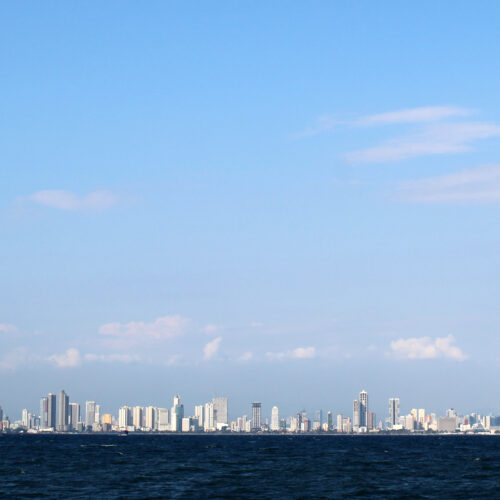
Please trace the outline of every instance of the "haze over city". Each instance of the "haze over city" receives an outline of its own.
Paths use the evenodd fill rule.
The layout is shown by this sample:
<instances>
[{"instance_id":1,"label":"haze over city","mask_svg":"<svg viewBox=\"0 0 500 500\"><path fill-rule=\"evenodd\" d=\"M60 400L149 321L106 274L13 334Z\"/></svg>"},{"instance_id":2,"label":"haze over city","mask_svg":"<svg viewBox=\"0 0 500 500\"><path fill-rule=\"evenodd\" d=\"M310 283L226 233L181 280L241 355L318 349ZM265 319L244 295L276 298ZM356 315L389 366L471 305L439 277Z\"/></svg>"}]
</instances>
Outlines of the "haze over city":
<instances>
[{"instance_id":1,"label":"haze over city","mask_svg":"<svg viewBox=\"0 0 500 500\"><path fill-rule=\"evenodd\" d=\"M370 395L370 406L379 419L386 419L389 398L401 397L402 415L422 407L442 415L452 407L460 414L500 415L497 386L500 375L499 300L500 105L498 101L498 8L496 3L432 2L405 3L356 1L304 3L99 3L4 2L1 29L0 200L0 405L5 413L20 419L23 407L38 411L41 396L64 389L74 402L101 401L114 416L122 404L169 407L175 393L189 409L218 397L228 397L233 418L249 412L251 402L260 401L268 414L275 404L286 417L302 409L352 415L352 400L364 388Z\"/></svg>"}]
</instances>

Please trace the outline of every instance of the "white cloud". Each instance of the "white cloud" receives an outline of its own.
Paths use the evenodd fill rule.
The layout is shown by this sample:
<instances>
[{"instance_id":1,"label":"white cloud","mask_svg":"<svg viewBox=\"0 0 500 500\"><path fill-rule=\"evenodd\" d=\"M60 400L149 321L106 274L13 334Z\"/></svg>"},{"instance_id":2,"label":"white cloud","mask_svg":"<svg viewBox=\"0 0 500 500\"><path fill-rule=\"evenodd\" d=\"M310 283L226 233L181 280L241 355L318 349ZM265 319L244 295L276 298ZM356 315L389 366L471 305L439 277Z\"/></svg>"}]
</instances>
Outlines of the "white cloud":
<instances>
[{"instance_id":1,"label":"white cloud","mask_svg":"<svg viewBox=\"0 0 500 500\"><path fill-rule=\"evenodd\" d=\"M209 334L215 333L218 329L218 328L216 325L210 324L208 325L207 325L203 328L203 332Z\"/></svg>"},{"instance_id":2,"label":"white cloud","mask_svg":"<svg viewBox=\"0 0 500 500\"><path fill-rule=\"evenodd\" d=\"M491 123L475 122L464 122L460 123L444 123L427 126L419 133L390 140L378 146L362 150L354 151L346 154L345 158L349 161L355 163L370 163L398 161L425 155L448 154L464 152L471 150L471 143L477 140L500 136L500 126Z\"/></svg>"},{"instance_id":3,"label":"white cloud","mask_svg":"<svg viewBox=\"0 0 500 500\"><path fill-rule=\"evenodd\" d=\"M220 344L222 340L222 337L218 337L213 340L205 345L203 352L204 352L204 359L207 360L211 359L217 354Z\"/></svg>"},{"instance_id":4,"label":"white cloud","mask_svg":"<svg viewBox=\"0 0 500 500\"><path fill-rule=\"evenodd\" d=\"M500 202L500 165L491 165L467 169L456 173L418 180L408 181L400 184L396 196L399 200L427 203L479 202L489 203Z\"/></svg>"},{"instance_id":5,"label":"white cloud","mask_svg":"<svg viewBox=\"0 0 500 500\"><path fill-rule=\"evenodd\" d=\"M0 369L6 371L14 371L20 367L28 363L32 358L30 354L23 348L18 348L4 355L0 361Z\"/></svg>"},{"instance_id":6,"label":"white cloud","mask_svg":"<svg viewBox=\"0 0 500 500\"><path fill-rule=\"evenodd\" d=\"M403 359L424 359L447 358L453 359L459 361L464 361L467 357L459 348L453 345L455 340L451 334L446 337L441 337L433 339L429 337L412 338L395 340L390 343L392 353L396 358Z\"/></svg>"},{"instance_id":7,"label":"white cloud","mask_svg":"<svg viewBox=\"0 0 500 500\"><path fill-rule=\"evenodd\" d=\"M81 358L80 354L78 350L74 348L69 348L65 353L59 354L54 354L48 357L47 360L53 363L56 367L61 368L71 368L79 366L81 363Z\"/></svg>"},{"instance_id":8,"label":"white cloud","mask_svg":"<svg viewBox=\"0 0 500 500\"><path fill-rule=\"evenodd\" d=\"M302 359L308 359L313 358L316 356L316 352L315 347L301 347L294 349L291 354L293 358Z\"/></svg>"},{"instance_id":9,"label":"white cloud","mask_svg":"<svg viewBox=\"0 0 500 500\"><path fill-rule=\"evenodd\" d=\"M16 331L17 331L17 327L13 325L4 323L0 323L0 332L3 333L12 333Z\"/></svg>"},{"instance_id":10,"label":"white cloud","mask_svg":"<svg viewBox=\"0 0 500 500\"><path fill-rule=\"evenodd\" d=\"M254 321L249 325L253 328L261 328L263 325L263 323L255 321Z\"/></svg>"},{"instance_id":11,"label":"white cloud","mask_svg":"<svg viewBox=\"0 0 500 500\"><path fill-rule=\"evenodd\" d=\"M84 361L94 362L115 363L113 362L124 363L128 363L137 362L141 361L141 357L136 355L128 354L121 354L117 353L107 354L95 354L89 353L84 356Z\"/></svg>"},{"instance_id":12,"label":"white cloud","mask_svg":"<svg viewBox=\"0 0 500 500\"><path fill-rule=\"evenodd\" d=\"M99 333L102 335L116 337L124 337L137 339L144 338L156 339L156 340L172 338L182 334L189 322L189 320L178 315L162 316L151 323L143 322L136 322L122 323L116 322L103 325L99 328Z\"/></svg>"},{"instance_id":13,"label":"white cloud","mask_svg":"<svg viewBox=\"0 0 500 500\"><path fill-rule=\"evenodd\" d=\"M423 107L398 110L394 111L371 115L364 116L358 119L355 123L361 126L371 126L392 124L421 123L437 121L447 118L461 116L467 116L473 113L472 110L451 106L429 106Z\"/></svg>"},{"instance_id":14,"label":"white cloud","mask_svg":"<svg viewBox=\"0 0 500 500\"><path fill-rule=\"evenodd\" d=\"M238 359L242 361L248 361L252 359L253 357L253 353L249 351L244 353L238 358Z\"/></svg>"},{"instance_id":15,"label":"white cloud","mask_svg":"<svg viewBox=\"0 0 500 500\"><path fill-rule=\"evenodd\" d=\"M475 111L454 106L424 106L426 107L411 108L398 110L376 114L362 116L356 119L346 120L341 120L335 117L327 115L320 116L317 120L315 125L310 127L303 131L294 135L295 138L298 138L317 135L323 132L328 131L340 126L361 127L381 126L395 124L404 124L427 123L440 121L448 118L469 116Z\"/></svg>"},{"instance_id":16,"label":"white cloud","mask_svg":"<svg viewBox=\"0 0 500 500\"><path fill-rule=\"evenodd\" d=\"M67 211L103 210L109 208L117 202L118 198L115 194L104 190L91 192L85 195L79 195L70 191L62 190L44 190L35 192L27 198L38 204L49 207Z\"/></svg>"},{"instance_id":17,"label":"white cloud","mask_svg":"<svg viewBox=\"0 0 500 500\"><path fill-rule=\"evenodd\" d=\"M315 347L299 347L292 350L280 352L266 352L266 358L270 360L296 359L311 359L316 357L316 351Z\"/></svg>"}]
</instances>

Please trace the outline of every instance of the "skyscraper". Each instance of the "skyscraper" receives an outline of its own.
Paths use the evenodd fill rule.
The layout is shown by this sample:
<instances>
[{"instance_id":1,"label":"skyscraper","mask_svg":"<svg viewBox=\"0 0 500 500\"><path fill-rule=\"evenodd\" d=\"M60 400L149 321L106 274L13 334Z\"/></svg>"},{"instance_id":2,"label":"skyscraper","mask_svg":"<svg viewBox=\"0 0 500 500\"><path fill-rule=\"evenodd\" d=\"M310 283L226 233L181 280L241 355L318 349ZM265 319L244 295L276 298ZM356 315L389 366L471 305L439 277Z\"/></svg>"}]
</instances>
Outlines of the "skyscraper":
<instances>
[{"instance_id":1,"label":"skyscraper","mask_svg":"<svg viewBox=\"0 0 500 500\"><path fill-rule=\"evenodd\" d=\"M94 401L86 401L86 409L85 422L85 426L90 430L95 422L96 404L96 402Z\"/></svg>"},{"instance_id":2,"label":"skyscraper","mask_svg":"<svg viewBox=\"0 0 500 500\"><path fill-rule=\"evenodd\" d=\"M171 413L171 430L175 432L181 431L182 421L183 416L184 418L184 407L180 402L180 398L177 394L174 398L173 405Z\"/></svg>"},{"instance_id":3,"label":"skyscraper","mask_svg":"<svg viewBox=\"0 0 500 500\"><path fill-rule=\"evenodd\" d=\"M210 431L215 430L215 419L214 415L215 411L214 410L214 406L213 402L210 402L205 404L204 415L203 425L204 431Z\"/></svg>"},{"instance_id":4,"label":"skyscraper","mask_svg":"<svg viewBox=\"0 0 500 500\"><path fill-rule=\"evenodd\" d=\"M156 409L152 406L148 406L145 411L145 427L151 430L155 430L156 426L155 418L156 414Z\"/></svg>"},{"instance_id":5,"label":"skyscraper","mask_svg":"<svg viewBox=\"0 0 500 500\"><path fill-rule=\"evenodd\" d=\"M399 398L390 398L389 401L389 425L392 429L395 425L399 425L399 405L400 401Z\"/></svg>"},{"instance_id":6,"label":"skyscraper","mask_svg":"<svg viewBox=\"0 0 500 500\"><path fill-rule=\"evenodd\" d=\"M256 402L252 403L252 424L251 422L253 432L260 431L262 426L261 419L261 403L259 402Z\"/></svg>"},{"instance_id":7,"label":"skyscraper","mask_svg":"<svg viewBox=\"0 0 500 500\"><path fill-rule=\"evenodd\" d=\"M359 426L362 427L368 427L368 423L367 419L368 415L368 393L365 391L361 391L360 394L359 398L360 410L360 415Z\"/></svg>"},{"instance_id":8,"label":"skyscraper","mask_svg":"<svg viewBox=\"0 0 500 500\"><path fill-rule=\"evenodd\" d=\"M135 406L133 410L133 426L134 426L136 430L141 428L142 427L143 413L143 408L139 406Z\"/></svg>"},{"instance_id":9,"label":"skyscraper","mask_svg":"<svg viewBox=\"0 0 500 500\"><path fill-rule=\"evenodd\" d=\"M61 389L59 396L59 402L58 421L57 430L63 432L68 430L69 422L69 398L65 391Z\"/></svg>"},{"instance_id":10,"label":"skyscraper","mask_svg":"<svg viewBox=\"0 0 500 500\"><path fill-rule=\"evenodd\" d=\"M48 398L46 397L42 397L40 401L40 427L41 429L45 429L49 427L48 422Z\"/></svg>"},{"instance_id":11,"label":"skyscraper","mask_svg":"<svg viewBox=\"0 0 500 500\"><path fill-rule=\"evenodd\" d=\"M216 397L218 398L213 398L214 410L215 427L217 428L221 425L228 425L228 399L225 397Z\"/></svg>"},{"instance_id":12,"label":"skyscraper","mask_svg":"<svg viewBox=\"0 0 500 500\"><path fill-rule=\"evenodd\" d=\"M131 423L130 413L130 409L128 406L124 406L119 409L119 414L118 421L120 430L121 429L126 429Z\"/></svg>"},{"instance_id":13,"label":"skyscraper","mask_svg":"<svg viewBox=\"0 0 500 500\"><path fill-rule=\"evenodd\" d=\"M196 406L195 407L195 418L197 418L199 427L202 428L204 427L204 406L202 405L198 405Z\"/></svg>"},{"instance_id":14,"label":"skyscraper","mask_svg":"<svg viewBox=\"0 0 500 500\"><path fill-rule=\"evenodd\" d=\"M56 428L56 395L51 393L48 394L47 403L47 427L55 430Z\"/></svg>"},{"instance_id":15,"label":"skyscraper","mask_svg":"<svg viewBox=\"0 0 500 500\"><path fill-rule=\"evenodd\" d=\"M333 416L331 411L330 410L327 414L327 426L329 431L331 431L333 428Z\"/></svg>"},{"instance_id":16,"label":"skyscraper","mask_svg":"<svg viewBox=\"0 0 500 500\"><path fill-rule=\"evenodd\" d=\"M78 403L69 403L69 416L70 420L69 423L69 427L76 430L78 424L81 420L80 411L80 404Z\"/></svg>"},{"instance_id":17,"label":"skyscraper","mask_svg":"<svg viewBox=\"0 0 500 500\"><path fill-rule=\"evenodd\" d=\"M353 402L353 428L355 429L359 429L360 425L360 404L359 400L355 399Z\"/></svg>"},{"instance_id":18,"label":"skyscraper","mask_svg":"<svg viewBox=\"0 0 500 500\"><path fill-rule=\"evenodd\" d=\"M280 429L279 414L279 410L277 406L273 406L272 410L270 430L273 431L279 431Z\"/></svg>"}]
</instances>

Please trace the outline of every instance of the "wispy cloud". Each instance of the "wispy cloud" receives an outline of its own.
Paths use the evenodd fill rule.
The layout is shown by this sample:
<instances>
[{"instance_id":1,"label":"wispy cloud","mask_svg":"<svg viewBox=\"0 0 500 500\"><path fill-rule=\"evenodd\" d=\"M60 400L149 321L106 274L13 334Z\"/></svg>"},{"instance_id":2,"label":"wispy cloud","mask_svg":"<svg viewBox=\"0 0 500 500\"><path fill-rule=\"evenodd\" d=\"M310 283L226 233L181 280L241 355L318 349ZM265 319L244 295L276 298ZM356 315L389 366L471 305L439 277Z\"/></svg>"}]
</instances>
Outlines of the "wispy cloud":
<instances>
[{"instance_id":1,"label":"wispy cloud","mask_svg":"<svg viewBox=\"0 0 500 500\"><path fill-rule=\"evenodd\" d=\"M250 351L248 351L244 353L238 358L238 360L243 361L250 361L253 357L253 353Z\"/></svg>"},{"instance_id":2,"label":"wispy cloud","mask_svg":"<svg viewBox=\"0 0 500 500\"><path fill-rule=\"evenodd\" d=\"M0 333L12 333L17 331L17 327L15 325L4 323L0 323Z\"/></svg>"},{"instance_id":3,"label":"wispy cloud","mask_svg":"<svg viewBox=\"0 0 500 500\"><path fill-rule=\"evenodd\" d=\"M113 193L104 190L91 192L85 195L79 195L73 192L64 190L44 190L36 192L28 197L28 199L40 205L66 211L97 211L107 209L117 203L118 197Z\"/></svg>"},{"instance_id":4,"label":"wispy cloud","mask_svg":"<svg viewBox=\"0 0 500 500\"><path fill-rule=\"evenodd\" d=\"M311 359L316 357L316 351L315 347L309 346L311 347L299 347L292 350L279 352L266 352L266 358L270 360L296 359Z\"/></svg>"},{"instance_id":5,"label":"wispy cloud","mask_svg":"<svg viewBox=\"0 0 500 500\"><path fill-rule=\"evenodd\" d=\"M299 138L318 135L319 134L340 127L369 127L400 124L407 124L428 123L440 121L451 118L470 116L476 111L455 106L423 106L425 107L410 108L362 116L351 119L341 119L335 116L325 115L318 117L315 124L294 135L295 138Z\"/></svg>"},{"instance_id":6,"label":"wispy cloud","mask_svg":"<svg viewBox=\"0 0 500 500\"><path fill-rule=\"evenodd\" d=\"M159 340L172 338L182 334L189 323L189 320L179 315L169 315L158 318L152 322L141 322L134 321L127 323L122 323L116 322L103 325L99 328L99 334L107 336L136 339L147 338Z\"/></svg>"},{"instance_id":7,"label":"wispy cloud","mask_svg":"<svg viewBox=\"0 0 500 500\"><path fill-rule=\"evenodd\" d=\"M222 337L218 337L206 344L203 350L204 355L204 359L207 360L212 359L217 353L219 349L221 341L222 341Z\"/></svg>"},{"instance_id":8,"label":"wispy cloud","mask_svg":"<svg viewBox=\"0 0 500 500\"><path fill-rule=\"evenodd\" d=\"M450 154L464 152L471 150L474 141L500 136L500 126L491 123L475 122L462 122L460 123L444 123L427 126L417 134L402 137L390 140L378 146L370 148L347 153L344 158L353 163L370 163L398 161L426 155Z\"/></svg>"},{"instance_id":9,"label":"wispy cloud","mask_svg":"<svg viewBox=\"0 0 500 500\"><path fill-rule=\"evenodd\" d=\"M95 354L89 353L84 356L84 360L90 362L116 363L126 363L139 362L143 359L140 356L131 354L121 354L117 353L107 354Z\"/></svg>"},{"instance_id":10,"label":"wispy cloud","mask_svg":"<svg viewBox=\"0 0 500 500\"><path fill-rule=\"evenodd\" d=\"M397 124L425 123L439 121L447 118L456 117L461 117L470 115L475 112L472 110L451 106L428 106L422 107L398 110L394 111L377 114L363 116L357 119L354 123L360 126L373 126Z\"/></svg>"},{"instance_id":11,"label":"wispy cloud","mask_svg":"<svg viewBox=\"0 0 500 500\"><path fill-rule=\"evenodd\" d=\"M0 359L0 370L7 371L14 371L23 366L27 364L31 361L32 357L25 348L19 348L7 353Z\"/></svg>"},{"instance_id":12,"label":"wispy cloud","mask_svg":"<svg viewBox=\"0 0 500 500\"><path fill-rule=\"evenodd\" d=\"M446 337L439 337L434 339L430 337L426 337L402 339L395 340L390 343L390 347L393 355L399 359L424 359L447 358L462 361L468 358L460 349L454 345L455 339L451 334Z\"/></svg>"},{"instance_id":13,"label":"wispy cloud","mask_svg":"<svg viewBox=\"0 0 500 500\"><path fill-rule=\"evenodd\" d=\"M81 365L82 359L79 351L74 348L70 348L65 352L61 354L54 354L48 357L47 360L53 363L56 367L61 368L72 368L77 367Z\"/></svg>"},{"instance_id":14,"label":"wispy cloud","mask_svg":"<svg viewBox=\"0 0 500 500\"><path fill-rule=\"evenodd\" d=\"M408 181L400 184L396 193L397 200L405 201L427 203L481 202L486 203L495 203L500 202L500 165L491 165L467 169L456 173L424 179Z\"/></svg>"}]
</instances>

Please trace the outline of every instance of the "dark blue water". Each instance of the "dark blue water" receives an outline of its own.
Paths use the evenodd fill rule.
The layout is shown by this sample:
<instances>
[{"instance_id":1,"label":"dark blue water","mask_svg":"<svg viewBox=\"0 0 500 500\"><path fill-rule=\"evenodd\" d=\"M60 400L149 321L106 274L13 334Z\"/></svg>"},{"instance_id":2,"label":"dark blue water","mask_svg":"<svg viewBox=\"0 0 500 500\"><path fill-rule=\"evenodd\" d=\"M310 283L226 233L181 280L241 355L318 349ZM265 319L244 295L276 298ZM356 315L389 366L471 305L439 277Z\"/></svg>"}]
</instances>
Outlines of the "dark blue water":
<instances>
[{"instance_id":1,"label":"dark blue water","mask_svg":"<svg viewBox=\"0 0 500 500\"><path fill-rule=\"evenodd\" d=\"M131 435L124 437L116 435L1 435L0 440L0 495L21 498L59 497L88 498L344 498L500 498L500 436L318 436L182 435Z\"/></svg>"}]
</instances>

